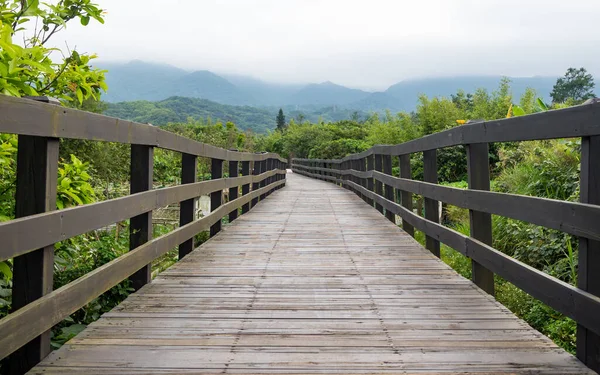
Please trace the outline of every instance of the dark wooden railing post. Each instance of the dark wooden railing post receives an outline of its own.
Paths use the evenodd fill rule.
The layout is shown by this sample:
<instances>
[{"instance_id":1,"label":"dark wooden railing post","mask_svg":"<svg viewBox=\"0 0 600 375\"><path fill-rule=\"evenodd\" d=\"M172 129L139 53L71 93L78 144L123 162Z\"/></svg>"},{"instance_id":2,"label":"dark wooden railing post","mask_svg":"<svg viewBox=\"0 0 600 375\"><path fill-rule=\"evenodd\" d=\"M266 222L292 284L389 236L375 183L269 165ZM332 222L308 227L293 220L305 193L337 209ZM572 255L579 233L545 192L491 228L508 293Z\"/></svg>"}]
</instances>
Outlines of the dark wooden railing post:
<instances>
[{"instance_id":1,"label":"dark wooden railing post","mask_svg":"<svg viewBox=\"0 0 600 375\"><path fill-rule=\"evenodd\" d=\"M361 172L366 171L366 160L363 158L361 158L356 160L356 170L361 171ZM366 188L367 184L367 179L365 178L358 178L358 182L362 187ZM362 194L361 193L361 198L366 202L368 202L368 199L366 195Z\"/></svg>"},{"instance_id":2,"label":"dark wooden railing post","mask_svg":"<svg viewBox=\"0 0 600 375\"><path fill-rule=\"evenodd\" d=\"M383 172L383 159L381 154L375 154L374 157L375 170L381 172ZM375 180L375 193L378 195L383 196L383 185L381 181ZM377 210L383 214L384 212L384 207L377 203L375 205Z\"/></svg>"},{"instance_id":3,"label":"dark wooden railing post","mask_svg":"<svg viewBox=\"0 0 600 375\"><path fill-rule=\"evenodd\" d=\"M348 171L351 169L352 169L352 162L351 160L347 160L345 169ZM349 182L352 181L353 183L353 176L349 174L346 177L346 178ZM355 192L355 190L352 186L348 185L348 189L353 192Z\"/></svg>"},{"instance_id":4,"label":"dark wooden railing post","mask_svg":"<svg viewBox=\"0 0 600 375\"><path fill-rule=\"evenodd\" d=\"M211 180L222 178L223 174L223 160L212 158L211 161ZM218 189L220 190L215 191L210 194L211 208L211 212L214 211L220 207L222 202L222 189ZM211 226L210 231L210 237L215 236L221 229L221 221L220 219Z\"/></svg>"},{"instance_id":5,"label":"dark wooden railing post","mask_svg":"<svg viewBox=\"0 0 600 375\"><path fill-rule=\"evenodd\" d=\"M391 155L382 155L383 173L392 176L392 162ZM385 198L390 201L394 202L394 188L388 185L384 185ZM385 210L385 215L388 220L395 224L395 214L389 210Z\"/></svg>"},{"instance_id":6,"label":"dark wooden railing post","mask_svg":"<svg viewBox=\"0 0 600 375\"><path fill-rule=\"evenodd\" d=\"M59 140L54 138L18 135L15 218L56 210L58 165ZM50 245L45 247L14 258L13 265L12 312L16 311L52 291L53 287L54 245ZM46 331L10 355L7 364L7 374L22 374L28 371L50 353L50 331Z\"/></svg>"},{"instance_id":7,"label":"dark wooden railing post","mask_svg":"<svg viewBox=\"0 0 600 375\"><path fill-rule=\"evenodd\" d=\"M261 174L261 162L257 160L256 159L253 163L253 176L257 176L257 175ZM257 180L257 182L253 182L252 186L252 190L253 192L259 189L260 184ZM258 202L259 198L260 197L254 197L251 201L251 208L255 207Z\"/></svg>"},{"instance_id":8,"label":"dark wooden railing post","mask_svg":"<svg viewBox=\"0 0 600 375\"><path fill-rule=\"evenodd\" d=\"M234 178L238 177L239 170L239 166L238 161L230 160L228 165L229 173L229 178ZM239 185L237 185L229 188L229 201L232 201L238 198ZM228 218L229 222L233 222L238 216L238 209L236 208L230 212Z\"/></svg>"},{"instance_id":9,"label":"dark wooden railing post","mask_svg":"<svg viewBox=\"0 0 600 375\"><path fill-rule=\"evenodd\" d=\"M242 176L249 176L250 174L250 161L242 161L242 166L241 170ZM250 191L250 183L242 185L242 196L247 195ZM246 204L242 205L242 209L241 213L244 214L248 212L250 208L250 203L244 203Z\"/></svg>"},{"instance_id":10,"label":"dark wooden railing post","mask_svg":"<svg viewBox=\"0 0 600 375\"><path fill-rule=\"evenodd\" d=\"M353 169L357 171L362 171L361 160L362 159L356 159L354 160L353 161ZM362 182L365 180L359 177L356 177L355 180L356 183L361 186L362 186L366 185ZM360 199L366 200L366 198L364 194L361 193L363 192L358 191L358 195L362 198Z\"/></svg>"},{"instance_id":11,"label":"dark wooden railing post","mask_svg":"<svg viewBox=\"0 0 600 375\"><path fill-rule=\"evenodd\" d=\"M144 145L131 145L131 158L130 191L131 194L147 191L152 189L153 173L153 147ZM132 250L151 240L153 236L152 219L152 211L150 211L131 218L130 223L129 248ZM134 290L138 290L151 281L151 263L136 271L130 278Z\"/></svg>"},{"instance_id":12,"label":"dark wooden railing post","mask_svg":"<svg viewBox=\"0 0 600 375\"><path fill-rule=\"evenodd\" d=\"M581 183L580 198L581 203L600 205L600 136L582 137L581 166L580 179ZM579 237L578 288L600 297L600 241ZM576 345L577 351L577 357L590 368L600 373L600 336L578 324Z\"/></svg>"},{"instance_id":13,"label":"dark wooden railing post","mask_svg":"<svg viewBox=\"0 0 600 375\"><path fill-rule=\"evenodd\" d=\"M409 153L404 155L399 155L400 178L412 179L412 175L410 159L411 155ZM401 197L401 202L402 206L411 212L413 212L413 197L411 192L405 191L401 191L400 195ZM403 218L402 223L402 227L405 232L414 237L414 227L407 222Z\"/></svg>"},{"instance_id":14,"label":"dark wooden railing post","mask_svg":"<svg viewBox=\"0 0 600 375\"><path fill-rule=\"evenodd\" d=\"M194 155L182 153L182 159L181 182L182 184L195 183L197 180L196 176L197 164L197 157ZM180 226L186 225L194 220L195 199L193 198L180 202ZM181 259L193 250L194 240L193 238L185 241L179 245L178 254L179 259Z\"/></svg>"},{"instance_id":15,"label":"dark wooden railing post","mask_svg":"<svg viewBox=\"0 0 600 375\"><path fill-rule=\"evenodd\" d=\"M437 149L432 150L423 151L423 161L424 165L423 167L424 181L437 184L438 183L437 162ZM439 224L439 201L428 198L424 198L425 218ZM440 242L430 236L426 236L426 248L430 250L435 256L440 257Z\"/></svg>"},{"instance_id":16,"label":"dark wooden railing post","mask_svg":"<svg viewBox=\"0 0 600 375\"><path fill-rule=\"evenodd\" d=\"M367 156L367 171L373 171L374 169L374 157L371 153L371 155ZM370 177L367 181L367 189L372 192L374 192L374 179ZM371 206L375 205L374 204L374 200L369 198L368 203Z\"/></svg>"},{"instance_id":17,"label":"dark wooden railing post","mask_svg":"<svg viewBox=\"0 0 600 375\"><path fill-rule=\"evenodd\" d=\"M490 191L489 147L487 143L475 143L466 146L467 154L468 182L469 189ZM472 210L469 210L470 224L470 236L476 239L491 246L492 244L492 221L491 214ZM480 288L491 295L494 295L494 276L492 272L476 262L472 260L472 281Z\"/></svg>"},{"instance_id":18,"label":"dark wooden railing post","mask_svg":"<svg viewBox=\"0 0 600 375\"><path fill-rule=\"evenodd\" d=\"M267 172L267 160L265 159L260 162L261 164L261 173ZM259 187L262 188L266 186L266 179L262 179L260 182ZM265 199L266 195L266 193L264 193L260 195L260 199L261 201Z\"/></svg>"}]
</instances>

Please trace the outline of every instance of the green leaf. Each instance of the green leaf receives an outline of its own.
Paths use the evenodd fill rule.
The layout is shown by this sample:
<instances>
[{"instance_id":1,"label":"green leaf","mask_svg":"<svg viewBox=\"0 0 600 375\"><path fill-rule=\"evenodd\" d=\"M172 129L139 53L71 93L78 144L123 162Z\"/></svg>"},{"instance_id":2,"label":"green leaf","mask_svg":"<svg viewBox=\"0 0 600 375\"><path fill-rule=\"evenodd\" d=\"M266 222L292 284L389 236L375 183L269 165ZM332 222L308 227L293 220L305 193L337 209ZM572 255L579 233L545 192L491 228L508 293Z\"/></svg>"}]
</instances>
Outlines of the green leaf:
<instances>
[{"instance_id":1,"label":"green leaf","mask_svg":"<svg viewBox=\"0 0 600 375\"><path fill-rule=\"evenodd\" d=\"M0 273L2 273L8 280L12 279L12 272L9 266L6 262L0 262Z\"/></svg>"},{"instance_id":2,"label":"green leaf","mask_svg":"<svg viewBox=\"0 0 600 375\"><path fill-rule=\"evenodd\" d=\"M77 203L81 205L83 204L83 202L80 197L79 197L70 191L69 190L65 190L60 193L63 193L71 198Z\"/></svg>"},{"instance_id":3,"label":"green leaf","mask_svg":"<svg viewBox=\"0 0 600 375\"><path fill-rule=\"evenodd\" d=\"M61 186L64 188L69 188L69 187L71 183L71 179L67 177L64 177L61 181Z\"/></svg>"},{"instance_id":4,"label":"green leaf","mask_svg":"<svg viewBox=\"0 0 600 375\"><path fill-rule=\"evenodd\" d=\"M86 328L88 326L81 324L73 324L69 326L62 328L61 332L61 336L68 340L74 337Z\"/></svg>"},{"instance_id":5,"label":"green leaf","mask_svg":"<svg viewBox=\"0 0 600 375\"><path fill-rule=\"evenodd\" d=\"M24 64L26 64L37 68L41 71L49 74L54 73L54 70L49 65L45 65L35 61L27 59L23 59L21 62Z\"/></svg>"},{"instance_id":6,"label":"green leaf","mask_svg":"<svg viewBox=\"0 0 600 375\"><path fill-rule=\"evenodd\" d=\"M518 116L522 116L526 114L524 110L521 107L517 106L513 106L512 110L513 114L513 116L517 117Z\"/></svg>"},{"instance_id":7,"label":"green leaf","mask_svg":"<svg viewBox=\"0 0 600 375\"><path fill-rule=\"evenodd\" d=\"M82 16L80 19L81 23L83 26L87 26L89 24L90 18L89 16Z\"/></svg>"},{"instance_id":8,"label":"green leaf","mask_svg":"<svg viewBox=\"0 0 600 375\"><path fill-rule=\"evenodd\" d=\"M40 14L39 5L39 0L30 0L26 11L24 13L25 16L36 16Z\"/></svg>"},{"instance_id":9,"label":"green leaf","mask_svg":"<svg viewBox=\"0 0 600 375\"><path fill-rule=\"evenodd\" d=\"M547 105L545 104L541 98L537 98L537 103L540 109L544 111L548 111L549 109Z\"/></svg>"},{"instance_id":10,"label":"green leaf","mask_svg":"<svg viewBox=\"0 0 600 375\"><path fill-rule=\"evenodd\" d=\"M83 94L80 87L79 86L76 90L76 95L78 100L81 105L83 101Z\"/></svg>"}]
</instances>

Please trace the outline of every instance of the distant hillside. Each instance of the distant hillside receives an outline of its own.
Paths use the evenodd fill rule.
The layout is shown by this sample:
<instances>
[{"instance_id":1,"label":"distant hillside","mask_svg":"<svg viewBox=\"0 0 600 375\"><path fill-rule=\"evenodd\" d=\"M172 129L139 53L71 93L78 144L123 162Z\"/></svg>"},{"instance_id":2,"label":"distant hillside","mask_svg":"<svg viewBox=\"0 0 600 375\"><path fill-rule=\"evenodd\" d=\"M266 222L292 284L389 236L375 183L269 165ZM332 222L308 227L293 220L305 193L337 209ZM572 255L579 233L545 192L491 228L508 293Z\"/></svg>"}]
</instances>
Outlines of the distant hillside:
<instances>
[{"instance_id":1,"label":"distant hillside","mask_svg":"<svg viewBox=\"0 0 600 375\"><path fill-rule=\"evenodd\" d=\"M430 97L439 96L450 96L460 89L472 93L479 87L491 92L497 88L502 76L470 76L429 78L406 80L393 85L383 92L370 93L362 90L354 89L329 82L305 85L268 83L251 77L231 75L218 75L205 70L190 72L168 65L155 64L137 61L127 63L113 63L99 64L100 68L108 69L107 82L110 91L101 98L109 102L140 100L156 101L166 99L173 96L200 98L223 104L242 106L248 105L269 109L283 107L292 108L293 112L307 114L307 118L330 107L334 109L324 112L335 117L343 110L349 113L356 111L368 112L390 110L394 112L415 110L420 93ZM511 86L516 103L527 87L535 89L539 96L549 102L549 96L557 77L511 77ZM596 91L600 92L600 81L596 81Z\"/></svg>"},{"instance_id":2,"label":"distant hillside","mask_svg":"<svg viewBox=\"0 0 600 375\"><path fill-rule=\"evenodd\" d=\"M290 97L305 86L301 84L285 84L271 83L250 77L237 75L223 75L222 77L224 78L240 89L244 93L252 97L262 106L281 106L290 102Z\"/></svg>"},{"instance_id":3,"label":"distant hillside","mask_svg":"<svg viewBox=\"0 0 600 375\"><path fill-rule=\"evenodd\" d=\"M402 101L396 97L386 92L374 92L363 98L357 101L351 103L347 106L350 108L368 112L375 111L379 111L387 109L393 112L395 112L405 109L402 105Z\"/></svg>"},{"instance_id":4,"label":"distant hillside","mask_svg":"<svg viewBox=\"0 0 600 375\"><path fill-rule=\"evenodd\" d=\"M113 102L141 100L160 100L172 95L165 96L165 88L172 86L173 82L188 74L186 71L169 65L155 64L135 60L125 64L119 63L109 63L99 64L99 68L107 70L106 79L109 91L101 97L104 101Z\"/></svg>"},{"instance_id":5,"label":"distant hillside","mask_svg":"<svg viewBox=\"0 0 600 375\"><path fill-rule=\"evenodd\" d=\"M172 97L165 100L155 102L145 101L137 101L114 103L109 103L108 109L104 113L106 115L143 123L150 123L154 125L164 125L170 122L186 122L189 117L196 119L205 119L209 117L215 122L220 120L224 123L228 121L234 122L238 128L259 133L263 133L275 127L275 113L267 110L253 107L224 105L203 99L180 97Z\"/></svg>"},{"instance_id":6,"label":"distant hillside","mask_svg":"<svg viewBox=\"0 0 600 375\"><path fill-rule=\"evenodd\" d=\"M461 89L468 93L472 93L479 88L484 88L490 93L497 89L502 76L470 76L466 77L452 77L419 79L402 81L390 87L384 92L398 99L400 109L408 111L412 110L416 107L419 95L424 94L430 97L437 96L444 96L448 97ZM550 102L550 93L556 81L556 77L510 77L511 81L511 88L516 102L528 87L535 89L539 96L545 100Z\"/></svg>"},{"instance_id":7,"label":"distant hillside","mask_svg":"<svg viewBox=\"0 0 600 375\"><path fill-rule=\"evenodd\" d=\"M369 96L369 93L361 90L349 88L329 82L326 82L318 84L310 84L301 89L289 98L289 103L285 104L326 106L331 105L347 105L365 98L365 97Z\"/></svg>"}]
</instances>

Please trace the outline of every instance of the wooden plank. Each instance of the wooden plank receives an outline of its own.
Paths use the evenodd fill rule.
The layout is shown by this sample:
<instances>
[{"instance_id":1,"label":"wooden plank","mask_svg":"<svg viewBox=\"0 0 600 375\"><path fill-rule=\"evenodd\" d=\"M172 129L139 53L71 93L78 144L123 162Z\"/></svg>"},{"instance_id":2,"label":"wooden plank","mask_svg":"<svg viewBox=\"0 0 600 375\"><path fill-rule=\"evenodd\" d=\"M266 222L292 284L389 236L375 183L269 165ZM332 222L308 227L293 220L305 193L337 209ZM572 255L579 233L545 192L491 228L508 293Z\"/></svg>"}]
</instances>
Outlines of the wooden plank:
<instances>
[{"instance_id":1,"label":"wooden plank","mask_svg":"<svg viewBox=\"0 0 600 375\"><path fill-rule=\"evenodd\" d=\"M59 143L59 139L28 136L18 136L17 165L17 175L15 201L15 218L23 217L34 214L56 210ZM30 253L15 257L13 261L12 298L11 312L16 311L52 291L53 287L54 245L48 244ZM7 374L20 374L29 370L50 352L50 331L44 331L38 336L33 338L11 356L7 362ZM33 231L27 234L35 238Z\"/></svg>"},{"instance_id":2,"label":"wooden plank","mask_svg":"<svg viewBox=\"0 0 600 375\"><path fill-rule=\"evenodd\" d=\"M581 164L581 182L580 201L587 204L600 205L600 136L584 137L582 141ZM586 238L580 238L579 243L578 268L578 287L596 296L600 296L600 241ZM584 325L579 324L577 328L577 357L589 367L600 373L600 335L587 329Z\"/></svg>"},{"instance_id":3,"label":"wooden plank","mask_svg":"<svg viewBox=\"0 0 600 375\"><path fill-rule=\"evenodd\" d=\"M412 179L411 163L410 158L410 154L400 155L399 159L400 177L408 180ZM413 208L413 198L411 192L402 189L400 195L401 199L401 203L403 207L412 212ZM414 237L414 227L413 227L403 219L402 222L402 227L405 232Z\"/></svg>"},{"instance_id":4,"label":"wooden plank","mask_svg":"<svg viewBox=\"0 0 600 375\"><path fill-rule=\"evenodd\" d=\"M582 364L513 315L492 298L456 273L355 195L334 185L292 173L286 189L278 191L158 277L144 289L136 293L42 362L32 373L210 373L267 374L381 374L385 373L422 374L480 374L485 373L592 374ZM356 182L354 189L374 194ZM379 197L381 204L395 203Z\"/></svg>"},{"instance_id":5,"label":"wooden plank","mask_svg":"<svg viewBox=\"0 0 600 375\"><path fill-rule=\"evenodd\" d=\"M211 179L218 179L222 178L223 172L223 160L219 159L211 159ZM210 197L211 208L211 212L218 210L222 203L222 189L217 191L211 192ZM221 220L219 220L213 224L210 229L210 237L215 236L221 229Z\"/></svg>"},{"instance_id":6,"label":"wooden plank","mask_svg":"<svg viewBox=\"0 0 600 375\"><path fill-rule=\"evenodd\" d=\"M434 184L437 184L438 180L437 163L437 150L428 150L423 152L423 169L424 181ZM439 201L425 197L424 199L425 217L428 220L439 224ZM435 256L440 257L440 243L434 238L426 234L426 248L432 252Z\"/></svg>"},{"instance_id":7,"label":"wooden plank","mask_svg":"<svg viewBox=\"0 0 600 375\"><path fill-rule=\"evenodd\" d=\"M192 222L144 244L122 256L102 266L74 281L42 297L0 320L0 358L4 358L29 341L61 321L75 311L88 303L138 270L142 267L200 232L208 229L235 207L240 207L264 191L256 190L245 196L224 204L201 219ZM271 189L283 182L279 182L263 189Z\"/></svg>"},{"instance_id":8,"label":"wooden plank","mask_svg":"<svg viewBox=\"0 0 600 375\"><path fill-rule=\"evenodd\" d=\"M153 147L141 145L131 145L130 193L134 194L152 189L153 175ZM147 242L152 240L153 231L152 222L152 210L135 216L130 219L129 238L129 245L130 251L135 249ZM151 263L149 262L132 275L130 277L132 287L136 290L138 290L151 281Z\"/></svg>"},{"instance_id":9,"label":"wooden plank","mask_svg":"<svg viewBox=\"0 0 600 375\"><path fill-rule=\"evenodd\" d=\"M490 187L489 147L487 143L479 143L467 145L467 155L468 185L469 189L489 191ZM492 221L491 214L474 210L469 210L470 236L488 245L492 246ZM494 296L494 276L492 272L481 265L476 261L472 259L472 279L475 284L490 295Z\"/></svg>"},{"instance_id":10,"label":"wooden plank","mask_svg":"<svg viewBox=\"0 0 600 375\"><path fill-rule=\"evenodd\" d=\"M492 272L497 274L539 300L583 325L595 333L600 333L600 321L594 318L600 314L600 297L577 288L535 269L504 254L487 245L442 225L423 218L390 201L371 193L373 198L385 207L393 211L407 221L417 229L426 233L457 251L481 264Z\"/></svg>"},{"instance_id":11,"label":"wooden plank","mask_svg":"<svg viewBox=\"0 0 600 375\"><path fill-rule=\"evenodd\" d=\"M188 184L197 182L197 156L183 153L182 156L181 184ZM194 207L195 199L191 198L180 202L180 226L186 225L194 220ZM180 244L178 250L178 258L181 259L191 252L193 249L193 239L189 239Z\"/></svg>"},{"instance_id":12,"label":"wooden plank","mask_svg":"<svg viewBox=\"0 0 600 375\"><path fill-rule=\"evenodd\" d=\"M232 178L237 177L239 172L239 165L237 161L230 161L228 167L229 173L229 177ZM229 188L229 200L233 200L237 198L239 190L239 186ZM238 208L230 212L228 218L230 222L234 221L238 216Z\"/></svg>"}]
</instances>

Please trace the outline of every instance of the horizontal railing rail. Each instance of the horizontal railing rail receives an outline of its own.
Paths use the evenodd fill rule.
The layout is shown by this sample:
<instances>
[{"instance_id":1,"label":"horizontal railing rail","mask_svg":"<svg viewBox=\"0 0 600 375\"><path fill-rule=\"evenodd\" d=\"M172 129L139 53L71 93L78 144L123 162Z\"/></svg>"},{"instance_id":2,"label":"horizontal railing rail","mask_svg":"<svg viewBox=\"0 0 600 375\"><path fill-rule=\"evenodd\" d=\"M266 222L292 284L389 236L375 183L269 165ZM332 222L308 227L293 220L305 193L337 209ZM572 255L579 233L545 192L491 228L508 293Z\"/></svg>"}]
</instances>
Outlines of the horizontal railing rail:
<instances>
[{"instance_id":1,"label":"horizontal railing rail","mask_svg":"<svg viewBox=\"0 0 600 375\"><path fill-rule=\"evenodd\" d=\"M13 259L12 313L0 320L0 359L9 356L5 364L10 374L25 373L50 352L50 328L128 277L136 291L151 281L151 262L173 248L178 248L179 260L192 251L194 235L209 229L211 238L220 231L222 219L227 216L232 221L249 210L275 190L284 187L287 161L276 154L231 151L195 141L150 125L131 122L30 100L0 95L0 133L18 134L15 220L0 223L0 261ZM59 138L114 142L131 145L130 195L90 204L56 210ZM53 291L54 245L58 242L129 219L129 252L58 289ZM153 148L161 148L181 153L181 185L157 189L152 188ZM158 238L152 239L152 211L165 206L180 203L180 227ZM194 218L194 198L210 195L211 205L209 214L199 219ZM197 182L198 157L211 159L211 180ZM228 162L229 178L223 178L223 162ZM223 192L228 188L229 202L222 202Z\"/></svg>"},{"instance_id":2,"label":"horizontal railing rail","mask_svg":"<svg viewBox=\"0 0 600 375\"><path fill-rule=\"evenodd\" d=\"M575 107L508 119L468 124L398 145L377 145L363 152L340 159L293 159L291 168L294 172L340 185L354 192L394 222L396 214L401 218L403 228L413 236L415 228L426 235L426 248L439 257L441 242L471 259L473 282L488 293L494 294L494 273L577 322L577 357L590 368L600 372L600 216L600 102ZM580 137L582 145L581 166L581 198L579 203L490 191L489 143L569 138ZM492 214L523 221L571 234L579 237L579 259L577 288L510 257L492 247ZM437 149L453 146L465 146L467 150L468 189L437 185ZM439 202L469 209L471 236L466 236L439 223ZM413 181L410 163L411 153L423 152L423 181ZM413 211L413 193L424 198L424 218ZM400 177L392 176L392 157L398 157Z\"/></svg>"},{"instance_id":3,"label":"horizontal railing rail","mask_svg":"<svg viewBox=\"0 0 600 375\"><path fill-rule=\"evenodd\" d=\"M61 138L102 141L158 147L164 149L213 159L240 161L261 161L269 159L276 159L284 163L288 161L276 154L270 153L258 154L228 150L193 140L148 124L144 124L77 110L35 101L0 95L0 113L2 117L0 123L0 133L7 133L42 137Z\"/></svg>"}]
</instances>

